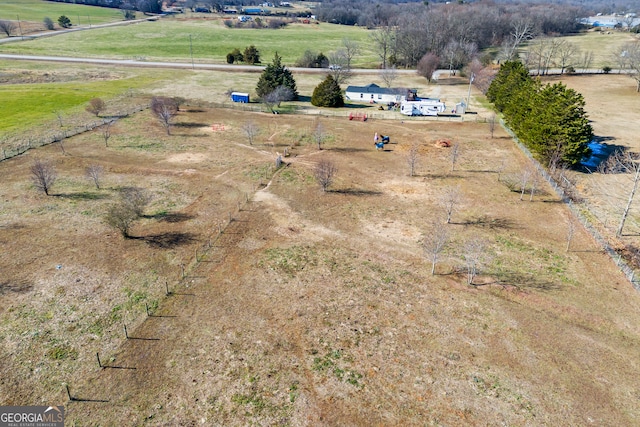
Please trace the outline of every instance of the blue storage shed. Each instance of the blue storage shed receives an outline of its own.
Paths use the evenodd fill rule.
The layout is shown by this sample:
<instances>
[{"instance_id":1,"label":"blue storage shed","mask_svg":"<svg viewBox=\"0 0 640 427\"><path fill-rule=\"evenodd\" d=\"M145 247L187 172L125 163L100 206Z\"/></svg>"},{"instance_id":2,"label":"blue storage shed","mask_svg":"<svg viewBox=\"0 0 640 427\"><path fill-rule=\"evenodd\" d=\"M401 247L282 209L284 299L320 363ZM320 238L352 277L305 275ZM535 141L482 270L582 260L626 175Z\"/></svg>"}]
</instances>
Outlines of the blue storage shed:
<instances>
[{"instance_id":1,"label":"blue storage shed","mask_svg":"<svg viewBox=\"0 0 640 427\"><path fill-rule=\"evenodd\" d=\"M235 102L245 103L249 103L249 94L247 93L233 92L231 94L232 101Z\"/></svg>"}]
</instances>

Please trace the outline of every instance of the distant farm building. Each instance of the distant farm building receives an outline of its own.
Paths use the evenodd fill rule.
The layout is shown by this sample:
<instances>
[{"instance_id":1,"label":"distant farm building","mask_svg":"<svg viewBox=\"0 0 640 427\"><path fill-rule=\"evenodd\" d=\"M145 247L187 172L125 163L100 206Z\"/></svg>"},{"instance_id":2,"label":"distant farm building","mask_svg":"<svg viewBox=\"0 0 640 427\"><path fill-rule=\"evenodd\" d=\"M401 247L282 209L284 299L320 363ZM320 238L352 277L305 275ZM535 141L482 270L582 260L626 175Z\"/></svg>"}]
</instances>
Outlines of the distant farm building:
<instances>
[{"instance_id":1,"label":"distant farm building","mask_svg":"<svg viewBox=\"0 0 640 427\"><path fill-rule=\"evenodd\" d=\"M348 86L345 92L345 99L352 101L356 101L387 104L392 103L399 103L403 101L412 101L417 98L415 90L404 88L383 88L375 84L370 84L366 86Z\"/></svg>"},{"instance_id":2,"label":"distant farm building","mask_svg":"<svg viewBox=\"0 0 640 427\"><path fill-rule=\"evenodd\" d=\"M243 13L249 15L267 15L270 13L269 9L261 8L257 8L253 7L255 8L245 8L243 9Z\"/></svg>"}]
</instances>

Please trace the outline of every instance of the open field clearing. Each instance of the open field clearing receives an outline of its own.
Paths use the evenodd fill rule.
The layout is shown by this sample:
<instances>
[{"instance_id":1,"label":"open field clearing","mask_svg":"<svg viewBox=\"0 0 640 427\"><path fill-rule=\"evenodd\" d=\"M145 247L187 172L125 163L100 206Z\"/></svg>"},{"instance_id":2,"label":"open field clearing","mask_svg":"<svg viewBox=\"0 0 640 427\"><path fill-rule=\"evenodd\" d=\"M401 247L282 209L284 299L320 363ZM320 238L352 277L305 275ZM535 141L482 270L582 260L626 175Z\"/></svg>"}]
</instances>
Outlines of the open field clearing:
<instances>
[{"instance_id":1,"label":"open field clearing","mask_svg":"<svg viewBox=\"0 0 640 427\"><path fill-rule=\"evenodd\" d=\"M107 147L98 130L65 140L65 154L55 144L0 163L0 228L2 281L0 290L1 383L0 400L8 404L65 403L69 425L191 425L502 425L634 425L640 417L637 403L640 390L634 375L640 355L640 301L637 293L587 235L578 229L567 252L567 209L546 185L540 184L531 201L506 186L527 163L503 130L491 138L486 123L401 120L350 121L343 117L277 115L188 106L182 110L169 137L146 111L116 122ZM143 187L154 197L127 240L104 224L104 214L122 187ZM450 231L450 243L433 275L420 243L433 221ZM29 168L35 158L51 160L59 173L51 197L38 194L30 183ZM465 244L478 238L486 249L475 287L467 285L463 257ZM333 161L338 171L333 185L323 194L313 178L314 165L321 159ZM448 225L438 200L450 188L459 188L461 198ZM85 168L93 163L105 168L100 190L85 178ZM443 97L460 97L467 85L424 87ZM410 178L406 156L415 142L420 154L415 176ZM390 135L392 141L383 152L373 149L373 132ZM459 143L460 154L454 166L450 149L434 145L439 138ZM179 80L153 91L191 96ZM250 146L241 129L251 120L261 131ZM194 82L207 82L203 94L217 83L200 72L187 75ZM319 121L326 133L320 152L312 135ZM274 172L274 159L288 147L286 166ZM68 402L62 383L69 384L74 401Z\"/></svg>"},{"instance_id":2,"label":"open field clearing","mask_svg":"<svg viewBox=\"0 0 640 427\"><path fill-rule=\"evenodd\" d=\"M374 66L377 60L368 38L369 31L365 29L323 23L318 25L292 24L280 29L225 28L222 19L208 20L193 19L187 20L177 17L148 22L114 28L93 29L89 32L69 33L46 39L32 40L10 45L0 45L0 53L45 54L53 52L60 56L99 57L123 59L172 60L189 62L192 48L194 61L225 63L227 53L238 47L242 52L248 45L255 45L259 51L263 63L270 63L276 51L282 57L283 64L291 66L307 49L327 54L339 48L344 38L349 38L362 45L362 54L355 59L355 66Z\"/></svg>"},{"instance_id":3,"label":"open field clearing","mask_svg":"<svg viewBox=\"0 0 640 427\"><path fill-rule=\"evenodd\" d=\"M38 0L3 0L0 4L0 19L7 20L17 20L18 16L24 26L25 34L34 31L45 31L46 29L42 23L45 17L51 18L57 24L57 20L59 16L64 15L68 17L74 26L86 26L118 21L123 21L123 14L119 9L109 8L53 2ZM1 37L6 37L6 34L2 33Z\"/></svg>"},{"instance_id":4,"label":"open field clearing","mask_svg":"<svg viewBox=\"0 0 640 427\"><path fill-rule=\"evenodd\" d=\"M610 75L606 76L568 76L544 79L549 82L561 81L585 96L586 110L592 123L596 137L612 151L619 147L625 147L636 153L640 152L640 143L637 136L640 131L640 123L637 118L640 105L640 95L635 90L635 82L631 77L623 75ZM579 190L588 198L589 208L594 217L594 222L611 234L615 232L632 188L632 177L627 174L615 174L605 175L598 173L589 174L575 173L573 177ZM637 201L631 207L630 216L625 227L625 236L624 241L635 246L639 246L638 236L640 232L640 209Z\"/></svg>"},{"instance_id":5,"label":"open field clearing","mask_svg":"<svg viewBox=\"0 0 640 427\"><path fill-rule=\"evenodd\" d=\"M579 53L574 62L580 63L580 59L586 52L591 52L592 56L591 64L586 68L595 69L602 69L605 65L614 69L618 69L618 64L615 60L612 55L616 50L626 43L636 40L636 36L626 31L610 30L597 31L595 30L590 30L578 34L560 37L572 44L577 48ZM526 44L522 47L522 52L526 52L528 48ZM582 67L574 65L576 71L580 71Z\"/></svg>"},{"instance_id":6,"label":"open field clearing","mask_svg":"<svg viewBox=\"0 0 640 427\"><path fill-rule=\"evenodd\" d=\"M104 116L131 102L130 94L142 95L179 96L198 102L217 103L230 102L227 92L234 91L248 92L254 100L258 74L209 71L177 71L160 69L156 70L85 65L76 65L72 68L64 64L15 61L0 61L3 71L0 75L0 90L4 95L0 110L8 119L0 122L0 144L21 131L30 130L29 135L35 138L44 132L64 129L81 121L86 122L97 119L83 111L89 99L97 96L112 104ZM427 84L427 80L416 75L402 75L397 84L417 89L420 96L439 97L448 105L453 105L467 96L467 85L464 79L443 79L441 84ZM299 93L305 101L284 103L295 108L310 109L308 100L325 75L295 73ZM363 75L352 78L350 83L355 85L384 84L379 75ZM345 116L355 108L367 112L382 115L375 105L362 105L352 104L349 109L327 111ZM472 91L471 103L474 109L481 106L476 100L476 92ZM472 119L487 119L486 109L479 109L480 114ZM57 113L62 115L63 126L58 122ZM390 113L391 117L399 117L399 113ZM252 104L255 108L260 109L260 104Z\"/></svg>"}]
</instances>

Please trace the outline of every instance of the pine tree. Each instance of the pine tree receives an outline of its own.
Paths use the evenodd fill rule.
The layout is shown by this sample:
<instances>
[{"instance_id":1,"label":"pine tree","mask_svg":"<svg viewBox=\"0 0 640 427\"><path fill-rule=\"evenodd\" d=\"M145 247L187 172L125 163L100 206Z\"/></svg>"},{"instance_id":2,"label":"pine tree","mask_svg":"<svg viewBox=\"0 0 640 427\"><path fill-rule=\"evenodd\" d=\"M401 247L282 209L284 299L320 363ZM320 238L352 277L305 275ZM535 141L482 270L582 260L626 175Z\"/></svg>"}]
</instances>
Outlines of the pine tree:
<instances>
[{"instance_id":1,"label":"pine tree","mask_svg":"<svg viewBox=\"0 0 640 427\"><path fill-rule=\"evenodd\" d=\"M314 90L311 100L312 105L320 107L344 107L344 99L342 95L342 91L339 85L333 77L332 75L328 75Z\"/></svg>"},{"instance_id":2,"label":"pine tree","mask_svg":"<svg viewBox=\"0 0 640 427\"><path fill-rule=\"evenodd\" d=\"M256 92L259 97L264 97L272 92L279 86L284 86L292 90L293 96L293 100L297 100L298 96L296 85L296 83L291 72L281 64L281 58L276 51L272 64L267 65L260 77L256 88Z\"/></svg>"}]
</instances>

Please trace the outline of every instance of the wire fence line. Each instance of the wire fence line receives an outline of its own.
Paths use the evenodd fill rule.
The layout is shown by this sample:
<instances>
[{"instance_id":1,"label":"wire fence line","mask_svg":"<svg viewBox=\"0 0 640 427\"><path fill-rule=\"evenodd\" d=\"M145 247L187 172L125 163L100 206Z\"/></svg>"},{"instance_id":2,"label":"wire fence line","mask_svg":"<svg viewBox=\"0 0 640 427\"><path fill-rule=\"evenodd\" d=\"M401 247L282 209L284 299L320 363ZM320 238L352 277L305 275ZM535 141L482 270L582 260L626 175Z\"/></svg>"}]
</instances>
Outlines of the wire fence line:
<instances>
[{"instance_id":1,"label":"wire fence line","mask_svg":"<svg viewBox=\"0 0 640 427\"><path fill-rule=\"evenodd\" d=\"M282 108L280 112L272 112L271 109L264 104L255 102L247 103L229 101L213 102L215 101L190 100L188 105L193 107L222 108L243 111L259 112L275 114L289 114L308 115L332 117L342 117L347 118L355 113L362 114L366 114L367 119L376 119L385 120L402 118L405 121L449 121L461 122L465 121L480 122L486 122L487 118L479 114L470 114L464 115L448 114L433 116L410 116L402 115L399 111L370 109L370 107L354 108L326 109L311 108L297 105L289 106ZM359 120L354 117L353 121Z\"/></svg>"},{"instance_id":2,"label":"wire fence line","mask_svg":"<svg viewBox=\"0 0 640 427\"><path fill-rule=\"evenodd\" d=\"M20 155L31 149L62 141L67 138L93 130L108 123L112 123L121 118L127 117L131 115L149 108L148 104L136 105L113 113L109 117L80 124L67 129L59 130L45 130L43 133L36 136L30 135L25 137L24 135L10 136L0 140L0 162Z\"/></svg>"},{"instance_id":3,"label":"wire fence line","mask_svg":"<svg viewBox=\"0 0 640 427\"><path fill-rule=\"evenodd\" d=\"M596 217L591 212L587 203L581 200L579 204L583 209L579 209L573 201L573 195L578 194L573 184L565 176L561 175L557 179L550 175L546 169L537 161L527 147L524 146L510 128L500 118L500 123L513 139L522 152L527 156L540 174L551 186L564 203L567 205L571 212L615 263L620 270L628 279L636 291L640 291L640 281L636 279L636 272L633 266L628 263L616 250L610 243L610 242L594 225L592 220L584 215L583 211L586 210L590 216Z\"/></svg>"}]
</instances>

